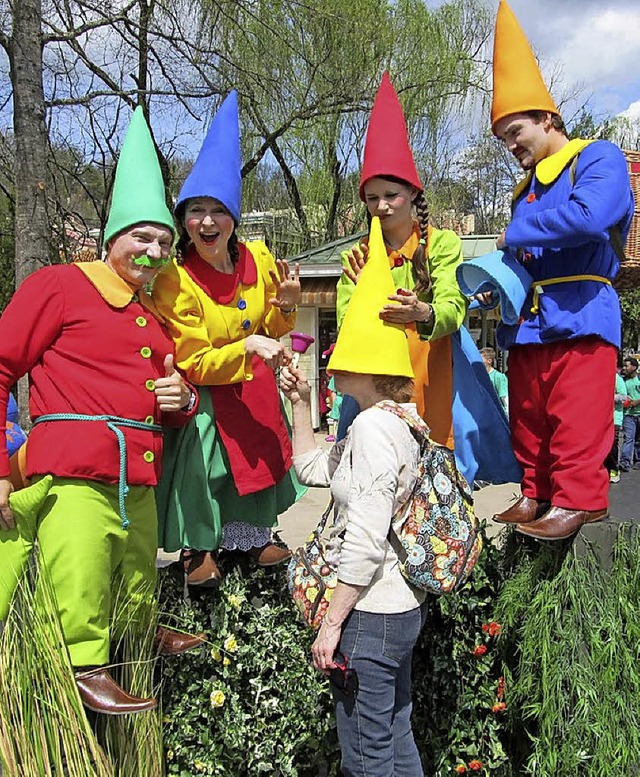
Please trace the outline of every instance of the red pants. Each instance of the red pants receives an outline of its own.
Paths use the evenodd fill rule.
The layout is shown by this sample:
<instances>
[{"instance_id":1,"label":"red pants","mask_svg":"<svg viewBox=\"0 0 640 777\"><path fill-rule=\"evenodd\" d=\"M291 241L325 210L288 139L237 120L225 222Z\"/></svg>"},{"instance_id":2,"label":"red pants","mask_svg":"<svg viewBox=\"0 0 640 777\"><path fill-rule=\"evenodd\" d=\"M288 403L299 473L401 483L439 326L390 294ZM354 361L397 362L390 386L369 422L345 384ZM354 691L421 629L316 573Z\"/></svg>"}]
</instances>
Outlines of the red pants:
<instances>
[{"instance_id":1,"label":"red pants","mask_svg":"<svg viewBox=\"0 0 640 777\"><path fill-rule=\"evenodd\" d=\"M608 507L609 475L603 464L613 442L613 401L617 353L615 348L595 336L541 345L514 346L509 352L508 368L509 382L509 409L512 441L514 452L524 471L522 490L524 496L550 502L555 506L575 510L599 510Z\"/></svg>"}]
</instances>

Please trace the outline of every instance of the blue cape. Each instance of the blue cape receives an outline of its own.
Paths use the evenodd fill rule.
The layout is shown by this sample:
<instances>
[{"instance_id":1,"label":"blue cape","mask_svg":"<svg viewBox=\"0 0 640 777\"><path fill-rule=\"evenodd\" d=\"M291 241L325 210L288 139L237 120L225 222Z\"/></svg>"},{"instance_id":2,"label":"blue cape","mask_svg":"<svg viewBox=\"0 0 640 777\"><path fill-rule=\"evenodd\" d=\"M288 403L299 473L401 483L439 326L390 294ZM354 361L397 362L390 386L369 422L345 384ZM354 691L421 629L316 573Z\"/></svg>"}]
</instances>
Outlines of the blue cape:
<instances>
[{"instance_id":1,"label":"blue cape","mask_svg":"<svg viewBox=\"0 0 640 777\"><path fill-rule=\"evenodd\" d=\"M493 483L520 482L522 478L522 471L514 456L511 445L508 419L492 384L479 352L468 331L463 327L452 336L453 372L453 400L452 407L454 442L454 451L458 468L471 485L476 479ZM353 397L345 395L342 403L337 438L342 440L360 409Z\"/></svg>"}]
</instances>

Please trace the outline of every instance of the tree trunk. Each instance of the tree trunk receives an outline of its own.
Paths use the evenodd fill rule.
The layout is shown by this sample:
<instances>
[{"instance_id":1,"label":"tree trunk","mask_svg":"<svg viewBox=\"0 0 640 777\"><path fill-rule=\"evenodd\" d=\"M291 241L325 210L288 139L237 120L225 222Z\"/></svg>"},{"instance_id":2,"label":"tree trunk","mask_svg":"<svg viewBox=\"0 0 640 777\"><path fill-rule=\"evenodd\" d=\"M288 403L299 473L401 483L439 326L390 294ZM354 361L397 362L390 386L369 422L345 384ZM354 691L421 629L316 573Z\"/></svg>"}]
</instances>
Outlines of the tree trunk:
<instances>
[{"instance_id":1,"label":"tree trunk","mask_svg":"<svg viewBox=\"0 0 640 777\"><path fill-rule=\"evenodd\" d=\"M48 179L47 172L47 153L48 143L45 122L45 107L42 78L42 36L41 31L42 11L41 0L21 0L14 4L13 34L9 44L10 69L14 103L13 110L15 145L15 279L17 288L23 279L37 269L50 263L50 228L47 207ZM22 380L19 387L18 402L21 412L21 422L28 424L28 402L26 381Z\"/></svg>"}]
</instances>

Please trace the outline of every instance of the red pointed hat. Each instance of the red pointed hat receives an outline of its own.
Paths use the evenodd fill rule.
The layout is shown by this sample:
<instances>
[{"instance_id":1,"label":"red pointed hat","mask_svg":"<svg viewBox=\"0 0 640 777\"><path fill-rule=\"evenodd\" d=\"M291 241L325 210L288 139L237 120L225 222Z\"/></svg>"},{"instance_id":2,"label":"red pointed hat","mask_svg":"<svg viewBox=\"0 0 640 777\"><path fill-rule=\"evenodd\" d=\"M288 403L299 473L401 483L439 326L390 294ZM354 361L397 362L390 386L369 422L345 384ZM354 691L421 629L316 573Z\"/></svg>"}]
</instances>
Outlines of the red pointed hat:
<instances>
[{"instance_id":1,"label":"red pointed hat","mask_svg":"<svg viewBox=\"0 0 640 777\"><path fill-rule=\"evenodd\" d=\"M400 179L422 191L423 186L417 171L409 141L405 118L399 99L390 79L389 74L385 72L376 96L368 125L360 183L360 198L364 201L364 184L370 179L377 176L392 176Z\"/></svg>"}]
</instances>

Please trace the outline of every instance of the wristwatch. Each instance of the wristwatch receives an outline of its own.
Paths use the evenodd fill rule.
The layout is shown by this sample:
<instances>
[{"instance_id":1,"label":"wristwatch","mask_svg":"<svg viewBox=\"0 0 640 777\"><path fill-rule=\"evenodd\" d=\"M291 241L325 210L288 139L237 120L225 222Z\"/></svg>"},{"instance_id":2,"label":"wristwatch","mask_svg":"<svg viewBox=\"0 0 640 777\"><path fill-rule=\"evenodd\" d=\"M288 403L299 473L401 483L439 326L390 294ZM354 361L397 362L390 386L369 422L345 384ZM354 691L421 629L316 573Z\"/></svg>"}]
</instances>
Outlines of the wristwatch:
<instances>
[{"instance_id":1,"label":"wristwatch","mask_svg":"<svg viewBox=\"0 0 640 777\"><path fill-rule=\"evenodd\" d=\"M196 392L190 389L190 397L188 403L180 409L183 412L191 412L196 404L197 398Z\"/></svg>"}]
</instances>

